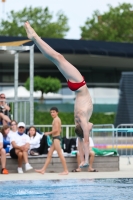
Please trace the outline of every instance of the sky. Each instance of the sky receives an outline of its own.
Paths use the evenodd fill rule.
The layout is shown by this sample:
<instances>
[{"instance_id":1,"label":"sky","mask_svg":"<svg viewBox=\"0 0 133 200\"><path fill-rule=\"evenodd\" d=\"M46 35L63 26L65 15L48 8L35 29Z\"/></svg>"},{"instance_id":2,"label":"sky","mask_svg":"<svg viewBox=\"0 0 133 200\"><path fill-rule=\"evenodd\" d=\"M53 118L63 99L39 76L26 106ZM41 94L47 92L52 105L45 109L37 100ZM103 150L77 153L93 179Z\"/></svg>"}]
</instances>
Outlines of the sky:
<instances>
[{"instance_id":1,"label":"sky","mask_svg":"<svg viewBox=\"0 0 133 200\"><path fill-rule=\"evenodd\" d=\"M108 11L108 4L112 5L114 7L119 5L119 3L129 3L133 4L133 0L8 0L4 3L3 4L1 0L0 5L0 19L2 18L6 19L6 13L9 13L11 10L18 11L22 10L25 7L30 7L28 6L37 7L41 7L43 8L48 7L51 13L52 12L55 16L57 12L61 10L68 18L69 19L68 24L70 28L70 29L65 38L70 39L79 39L80 37L81 32L79 27L84 25L88 17L91 18L93 13L95 10L99 10L101 14L107 11Z\"/></svg>"}]
</instances>

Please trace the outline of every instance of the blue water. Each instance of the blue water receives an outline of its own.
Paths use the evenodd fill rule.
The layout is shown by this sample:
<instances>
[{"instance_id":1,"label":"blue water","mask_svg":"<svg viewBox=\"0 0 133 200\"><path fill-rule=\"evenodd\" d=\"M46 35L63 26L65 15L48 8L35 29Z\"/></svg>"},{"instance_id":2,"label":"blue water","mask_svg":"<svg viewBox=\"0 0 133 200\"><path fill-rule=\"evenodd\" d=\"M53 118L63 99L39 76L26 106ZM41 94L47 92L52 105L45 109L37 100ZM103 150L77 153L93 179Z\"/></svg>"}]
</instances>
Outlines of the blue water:
<instances>
[{"instance_id":1,"label":"blue water","mask_svg":"<svg viewBox=\"0 0 133 200\"><path fill-rule=\"evenodd\" d=\"M0 184L0 200L7 200L11 199L16 200L67 200L128 200L126 199L131 200L133 199L133 179L129 179L128 178L124 179L94 179L87 180L89 179L81 180L58 180L24 181L7 181L5 182L1 181Z\"/></svg>"}]
</instances>

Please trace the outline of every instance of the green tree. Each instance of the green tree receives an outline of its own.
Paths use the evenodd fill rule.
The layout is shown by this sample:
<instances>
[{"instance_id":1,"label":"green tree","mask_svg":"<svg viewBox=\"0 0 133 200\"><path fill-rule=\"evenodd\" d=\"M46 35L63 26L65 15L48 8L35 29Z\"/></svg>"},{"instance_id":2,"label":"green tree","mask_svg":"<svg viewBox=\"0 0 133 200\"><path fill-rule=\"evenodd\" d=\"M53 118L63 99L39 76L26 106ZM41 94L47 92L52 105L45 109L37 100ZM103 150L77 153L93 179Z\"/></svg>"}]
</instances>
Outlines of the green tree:
<instances>
[{"instance_id":1,"label":"green tree","mask_svg":"<svg viewBox=\"0 0 133 200\"><path fill-rule=\"evenodd\" d=\"M41 91L41 100L45 99L43 97L43 93L53 92L53 93L58 92L58 91L61 87L61 85L60 80L56 78L52 78L50 77L44 78L39 76L35 76L34 79L34 91ZM30 79L28 78L24 85L28 91L30 88Z\"/></svg>"},{"instance_id":2,"label":"green tree","mask_svg":"<svg viewBox=\"0 0 133 200\"><path fill-rule=\"evenodd\" d=\"M28 20L40 37L53 38L64 38L69 29L68 24L68 19L60 10L56 15L56 20L54 21L53 19L54 17L52 13L51 14L49 10L47 7L44 9L40 7L36 8L28 7L30 8L25 8L22 10L18 12L14 12L13 10L8 14L7 15L7 20L2 19L0 22L0 35L13 36L26 36L26 33L24 29L24 22Z\"/></svg>"},{"instance_id":3,"label":"green tree","mask_svg":"<svg viewBox=\"0 0 133 200\"><path fill-rule=\"evenodd\" d=\"M105 14L100 14L100 12L99 11L95 11L91 19L88 18L84 26L80 27L81 31L81 36L83 39L98 40L108 41L127 42L133 42L133 5L125 3L124 3L114 8L110 5L108 5L109 9L109 11L104 13Z\"/></svg>"}]
</instances>

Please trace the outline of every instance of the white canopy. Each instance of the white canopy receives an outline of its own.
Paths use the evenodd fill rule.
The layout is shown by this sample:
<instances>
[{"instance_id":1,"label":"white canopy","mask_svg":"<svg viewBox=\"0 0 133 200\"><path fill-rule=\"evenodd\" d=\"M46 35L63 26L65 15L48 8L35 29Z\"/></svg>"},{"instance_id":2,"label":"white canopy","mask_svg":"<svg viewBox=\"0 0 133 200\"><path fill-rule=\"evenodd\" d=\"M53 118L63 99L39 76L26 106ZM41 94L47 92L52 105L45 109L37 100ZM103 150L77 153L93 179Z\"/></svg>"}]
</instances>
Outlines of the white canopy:
<instances>
[{"instance_id":1,"label":"white canopy","mask_svg":"<svg viewBox=\"0 0 133 200\"><path fill-rule=\"evenodd\" d=\"M89 90L92 100L93 104L116 104L118 103L119 95L119 89L109 88L89 88ZM75 98L75 93L73 92L69 95L64 95L56 93L53 93L43 94L44 99L68 99L69 102L69 99L74 100ZM30 97L30 93L25 87L21 86L19 86L18 89L18 99L25 99ZM0 92L5 94L6 98L13 99L14 99L15 91L14 93L14 88L10 88L12 89L5 90ZM41 98L41 91L38 91L33 93L34 98L39 99Z\"/></svg>"},{"instance_id":2,"label":"white canopy","mask_svg":"<svg viewBox=\"0 0 133 200\"><path fill-rule=\"evenodd\" d=\"M21 86L19 86L18 89L18 96L19 100L21 98L28 98L30 97L30 93L25 87ZM10 88L12 89L5 90L0 92L0 93L4 93L7 99L8 98L10 99L15 98L15 93L14 88ZM51 98L55 97L53 98L58 98L62 96L61 94L51 93L46 94L42 95L45 97L43 98ZM41 91L38 91L33 93L34 98L39 98L37 99L41 98Z\"/></svg>"},{"instance_id":3,"label":"white canopy","mask_svg":"<svg viewBox=\"0 0 133 200\"><path fill-rule=\"evenodd\" d=\"M92 98L93 103L96 104L116 104L118 103L119 95L119 89L115 88L89 88L89 91Z\"/></svg>"}]
</instances>

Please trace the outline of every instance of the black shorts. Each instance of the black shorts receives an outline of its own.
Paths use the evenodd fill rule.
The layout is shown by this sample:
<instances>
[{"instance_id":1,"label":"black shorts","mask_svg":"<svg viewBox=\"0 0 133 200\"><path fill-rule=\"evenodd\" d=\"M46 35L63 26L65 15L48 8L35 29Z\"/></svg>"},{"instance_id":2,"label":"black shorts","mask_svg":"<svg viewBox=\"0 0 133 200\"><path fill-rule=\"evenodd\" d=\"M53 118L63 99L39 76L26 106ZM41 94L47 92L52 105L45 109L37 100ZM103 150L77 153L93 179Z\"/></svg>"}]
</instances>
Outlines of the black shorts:
<instances>
[{"instance_id":1,"label":"black shorts","mask_svg":"<svg viewBox=\"0 0 133 200\"><path fill-rule=\"evenodd\" d=\"M15 148L12 148L10 151L10 155L13 159L17 159L18 157L15 152Z\"/></svg>"},{"instance_id":2,"label":"black shorts","mask_svg":"<svg viewBox=\"0 0 133 200\"><path fill-rule=\"evenodd\" d=\"M53 140L55 139L59 139L57 140L61 141L61 136L59 135L57 136L53 136Z\"/></svg>"}]
</instances>

